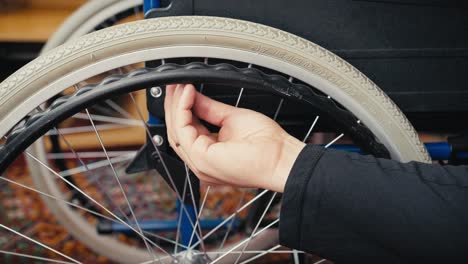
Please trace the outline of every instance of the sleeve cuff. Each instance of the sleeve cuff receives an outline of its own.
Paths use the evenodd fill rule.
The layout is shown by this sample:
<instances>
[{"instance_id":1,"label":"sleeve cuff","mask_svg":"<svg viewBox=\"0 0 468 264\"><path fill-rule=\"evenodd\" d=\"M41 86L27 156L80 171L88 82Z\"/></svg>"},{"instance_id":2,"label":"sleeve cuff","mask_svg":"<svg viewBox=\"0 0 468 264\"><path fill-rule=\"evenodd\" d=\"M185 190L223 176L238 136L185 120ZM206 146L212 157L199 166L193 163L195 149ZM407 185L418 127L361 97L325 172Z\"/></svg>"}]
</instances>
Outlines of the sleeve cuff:
<instances>
[{"instance_id":1,"label":"sleeve cuff","mask_svg":"<svg viewBox=\"0 0 468 264\"><path fill-rule=\"evenodd\" d=\"M305 193L308 188L308 183L318 162L325 151L324 148L312 145L307 145L300 153L293 166L287 180L283 195L280 215L279 236L280 244L292 248L300 249L302 239L300 230L301 230L303 215L303 201ZM313 194L316 198L320 195L319 193L318 186L313 186ZM315 210L315 208L307 208L307 210Z\"/></svg>"}]
</instances>

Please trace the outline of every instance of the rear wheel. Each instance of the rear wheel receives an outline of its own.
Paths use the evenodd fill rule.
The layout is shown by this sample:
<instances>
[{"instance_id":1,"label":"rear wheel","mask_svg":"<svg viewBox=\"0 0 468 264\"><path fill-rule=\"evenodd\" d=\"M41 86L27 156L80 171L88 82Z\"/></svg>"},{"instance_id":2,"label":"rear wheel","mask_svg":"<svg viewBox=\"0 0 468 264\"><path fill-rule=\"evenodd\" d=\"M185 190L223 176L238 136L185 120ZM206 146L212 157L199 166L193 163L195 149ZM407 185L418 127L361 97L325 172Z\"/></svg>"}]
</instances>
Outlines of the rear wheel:
<instances>
[{"instance_id":1,"label":"rear wheel","mask_svg":"<svg viewBox=\"0 0 468 264\"><path fill-rule=\"evenodd\" d=\"M282 110L283 102L298 101L310 107L312 115L321 112L330 117L342 131L337 131L339 137L344 132L357 143L377 155L387 154L392 158L402 161L416 160L426 162L431 161L417 135L402 113L378 87L350 65L330 52L310 42L279 30L248 22L222 18L196 17L175 17L141 21L110 28L86 36L52 51L24 67L0 85L0 135L9 136L12 129L45 101L73 86L98 74L121 68L126 65L149 61L165 62L182 58L210 63L225 61L248 68L243 73L248 75L250 67L281 75L297 85L292 86L278 79L278 86L271 80L269 89L262 91L282 96L271 116L276 117ZM46 199L47 204L65 227L74 235L96 251L117 261L126 262L144 261L149 259L148 252L142 249L132 248L113 239L103 237L96 234L95 227L65 204L52 199ZM42 141L38 140L29 150L28 156L41 160L31 172L38 190L61 198L60 188L51 176L50 167L44 166L48 164L47 152ZM210 83L222 79L214 75L207 79L187 78L190 67L157 84L194 81ZM260 244L255 246L264 251L276 240L274 230L270 236L258 240ZM253 83L237 83L236 88L255 89ZM228 255L220 259L228 263L236 260L238 255ZM311 90L315 90L319 100L307 99ZM221 75L236 70L220 68L216 74ZM2 169L11 161L11 157L2 159ZM196 70L216 71L199 66L193 66ZM341 118L351 113L352 118ZM262 73L252 79L261 79ZM317 121L308 114L311 121ZM240 82L231 78L230 82ZM213 258L220 258L219 253ZM163 71L159 75L168 74ZM134 80L136 76L126 80Z\"/></svg>"},{"instance_id":2,"label":"rear wheel","mask_svg":"<svg viewBox=\"0 0 468 264\"><path fill-rule=\"evenodd\" d=\"M143 2L142 0L90 0L82 6L69 17L63 23L48 40L42 49L41 53L47 52L56 47L81 36L99 29L110 26L122 19L125 19L132 16L141 17L142 6Z\"/></svg>"}]
</instances>

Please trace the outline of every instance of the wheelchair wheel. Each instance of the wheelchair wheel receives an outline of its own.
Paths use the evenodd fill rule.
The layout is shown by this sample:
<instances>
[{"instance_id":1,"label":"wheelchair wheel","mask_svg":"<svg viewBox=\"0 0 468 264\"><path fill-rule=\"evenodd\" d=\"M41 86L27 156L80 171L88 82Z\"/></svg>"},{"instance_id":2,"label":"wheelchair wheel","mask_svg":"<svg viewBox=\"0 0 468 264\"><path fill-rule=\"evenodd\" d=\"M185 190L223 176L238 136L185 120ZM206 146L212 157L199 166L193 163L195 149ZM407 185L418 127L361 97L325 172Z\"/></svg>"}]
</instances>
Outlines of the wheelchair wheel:
<instances>
[{"instance_id":1,"label":"wheelchair wheel","mask_svg":"<svg viewBox=\"0 0 468 264\"><path fill-rule=\"evenodd\" d=\"M301 136L309 137L310 125L317 122L316 115L326 116L340 139L344 133L366 152L403 161L415 160L430 163L430 158L411 125L391 100L371 81L350 65L330 52L308 41L276 29L244 21L223 18L203 17L171 17L134 22L113 27L90 34L52 50L24 67L0 84L0 135L7 138L2 148L0 163L3 172L28 146L26 154L36 167L30 171L38 190L60 199L46 198L46 202L62 224L75 236L97 252L119 262L131 263L149 261L172 262L175 256L164 247L156 247L157 253L152 254L154 245L144 238L140 244L143 248L131 247L113 238L97 235L95 229L83 215L77 213L61 201L65 199L54 177L62 174L53 170L49 165L48 151L40 137L68 118L75 116L97 102L118 95L150 87L157 87L176 82L194 82L204 86L204 92L220 98L234 98L233 104L238 104L241 93L237 97L219 96L212 85L227 86L238 91L256 91L247 97L252 100L271 95L276 96L278 105L251 103L246 102L240 107L248 107L285 120L284 125L291 121L285 112L288 107L299 103L306 108L299 110L300 121L296 128L308 123ZM217 250L207 250L206 255L209 259L226 263L247 261L259 255L275 252L277 235L273 221L269 229L261 229L262 233L243 244L235 243ZM103 73L151 60L161 65L153 69L142 69L108 77L98 85L79 87L80 82ZM72 95L58 98L48 107L42 103L68 89L73 89ZM137 120L125 121L125 125L142 124L145 120L136 116ZM93 115L85 111L86 116L92 120ZM144 235L138 230L134 230L139 237ZM272 106L263 109L257 106ZM200 232L199 237L207 235ZM260 199L258 195L251 199Z\"/></svg>"},{"instance_id":2,"label":"wheelchair wheel","mask_svg":"<svg viewBox=\"0 0 468 264\"><path fill-rule=\"evenodd\" d=\"M48 40L40 52L44 53L62 44L75 39L96 30L104 28L112 25L116 22L120 20L134 15L138 16L142 9L143 0L91 0L82 6L67 19Z\"/></svg>"}]
</instances>

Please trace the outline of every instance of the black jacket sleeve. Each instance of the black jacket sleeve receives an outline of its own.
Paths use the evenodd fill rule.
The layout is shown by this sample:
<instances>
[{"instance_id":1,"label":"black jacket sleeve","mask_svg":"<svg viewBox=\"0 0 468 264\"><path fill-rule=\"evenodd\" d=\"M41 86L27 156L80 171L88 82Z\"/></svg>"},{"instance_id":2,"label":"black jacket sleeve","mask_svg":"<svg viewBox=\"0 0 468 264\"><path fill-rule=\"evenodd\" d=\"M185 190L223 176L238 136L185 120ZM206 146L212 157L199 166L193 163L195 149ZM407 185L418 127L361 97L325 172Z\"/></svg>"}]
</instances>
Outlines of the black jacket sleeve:
<instances>
[{"instance_id":1,"label":"black jacket sleeve","mask_svg":"<svg viewBox=\"0 0 468 264\"><path fill-rule=\"evenodd\" d=\"M300 153L289 175L283 196L280 220L280 243L288 247L306 251L339 263L468 263L468 168L461 166L444 166L414 162L404 163L335 150L327 150L309 144Z\"/></svg>"}]
</instances>

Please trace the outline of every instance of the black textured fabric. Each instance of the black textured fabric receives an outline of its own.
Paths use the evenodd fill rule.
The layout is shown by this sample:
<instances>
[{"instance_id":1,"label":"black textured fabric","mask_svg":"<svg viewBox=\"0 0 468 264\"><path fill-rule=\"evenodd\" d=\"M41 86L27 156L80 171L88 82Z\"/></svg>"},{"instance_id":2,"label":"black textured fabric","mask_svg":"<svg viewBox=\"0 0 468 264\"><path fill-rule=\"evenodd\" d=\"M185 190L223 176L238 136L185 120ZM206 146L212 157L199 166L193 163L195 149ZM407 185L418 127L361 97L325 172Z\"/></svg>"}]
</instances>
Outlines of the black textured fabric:
<instances>
[{"instance_id":1,"label":"black textured fabric","mask_svg":"<svg viewBox=\"0 0 468 264\"><path fill-rule=\"evenodd\" d=\"M308 144L300 153L289 175L283 196L280 221L280 241L282 245L316 254L338 263L468 263L468 166L445 166L415 162L405 163L334 150L326 150Z\"/></svg>"}]
</instances>

